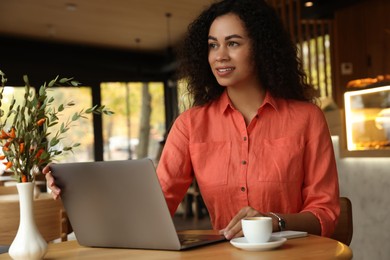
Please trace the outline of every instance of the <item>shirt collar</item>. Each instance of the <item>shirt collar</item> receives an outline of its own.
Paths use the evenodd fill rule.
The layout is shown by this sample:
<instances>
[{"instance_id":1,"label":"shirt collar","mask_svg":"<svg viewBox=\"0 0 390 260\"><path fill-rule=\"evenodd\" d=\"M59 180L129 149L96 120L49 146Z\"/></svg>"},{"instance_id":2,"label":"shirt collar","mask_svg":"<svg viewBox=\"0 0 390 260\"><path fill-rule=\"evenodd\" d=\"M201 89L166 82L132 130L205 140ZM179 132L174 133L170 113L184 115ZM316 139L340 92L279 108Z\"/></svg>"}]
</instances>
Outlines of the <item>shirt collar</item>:
<instances>
[{"instance_id":1,"label":"shirt collar","mask_svg":"<svg viewBox=\"0 0 390 260\"><path fill-rule=\"evenodd\" d=\"M277 111L278 111L278 104L277 99L275 99L267 90L263 103L260 107L258 111L258 112L264 108L262 107L264 107L269 104L271 106Z\"/></svg>"},{"instance_id":2,"label":"shirt collar","mask_svg":"<svg viewBox=\"0 0 390 260\"><path fill-rule=\"evenodd\" d=\"M234 109L234 107L229 98L226 89L221 95L218 101L221 114L222 113L224 113L228 108L233 109ZM278 108L277 99L275 99L267 90L263 103L258 110L258 115L262 109L264 109L265 106L269 105L275 109L277 112L278 110Z\"/></svg>"},{"instance_id":3,"label":"shirt collar","mask_svg":"<svg viewBox=\"0 0 390 260\"><path fill-rule=\"evenodd\" d=\"M218 102L219 104L219 108L222 115L228 108L229 107L233 109L234 108L227 94L227 93L226 89L221 95Z\"/></svg>"}]
</instances>

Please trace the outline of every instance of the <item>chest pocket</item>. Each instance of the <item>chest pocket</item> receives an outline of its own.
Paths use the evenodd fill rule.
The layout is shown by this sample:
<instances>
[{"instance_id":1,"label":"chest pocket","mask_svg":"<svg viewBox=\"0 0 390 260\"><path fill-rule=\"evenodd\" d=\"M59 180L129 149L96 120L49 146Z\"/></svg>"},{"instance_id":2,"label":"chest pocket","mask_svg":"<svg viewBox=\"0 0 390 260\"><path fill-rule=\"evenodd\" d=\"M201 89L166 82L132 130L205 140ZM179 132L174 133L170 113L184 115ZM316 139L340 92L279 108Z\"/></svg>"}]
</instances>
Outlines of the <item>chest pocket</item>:
<instances>
[{"instance_id":1,"label":"chest pocket","mask_svg":"<svg viewBox=\"0 0 390 260\"><path fill-rule=\"evenodd\" d=\"M258 181L269 182L302 182L304 173L303 168L304 144L304 137L284 137L286 138L272 139L267 139L263 140L261 147L255 155L255 159L259 166L258 177Z\"/></svg>"},{"instance_id":2,"label":"chest pocket","mask_svg":"<svg viewBox=\"0 0 390 260\"><path fill-rule=\"evenodd\" d=\"M209 142L207 143L195 143L190 145L191 158L196 178L200 186L219 185L227 185L227 179L229 166L231 149L231 142Z\"/></svg>"}]
</instances>

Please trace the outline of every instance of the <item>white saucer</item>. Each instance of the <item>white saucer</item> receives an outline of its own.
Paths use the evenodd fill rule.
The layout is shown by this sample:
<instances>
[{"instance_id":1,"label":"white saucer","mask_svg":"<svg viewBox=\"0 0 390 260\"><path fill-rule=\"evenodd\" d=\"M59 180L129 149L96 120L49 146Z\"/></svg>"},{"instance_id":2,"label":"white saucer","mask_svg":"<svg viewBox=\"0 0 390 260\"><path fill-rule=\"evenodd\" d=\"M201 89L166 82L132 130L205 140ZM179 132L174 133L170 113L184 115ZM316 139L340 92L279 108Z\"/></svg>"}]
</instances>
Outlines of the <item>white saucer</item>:
<instances>
[{"instance_id":1,"label":"white saucer","mask_svg":"<svg viewBox=\"0 0 390 260\"><path fill-rule=\"evenodd\" d=\"M234 246L241 249L251 251L261 251L270 250L278 247L285 243L287 239L283 237L277 237L271 236L271 240L265 243L249 243L246 239L245 237L233 238L235 239L230 240L230 243Z\"/></svg>"}]
</instances>

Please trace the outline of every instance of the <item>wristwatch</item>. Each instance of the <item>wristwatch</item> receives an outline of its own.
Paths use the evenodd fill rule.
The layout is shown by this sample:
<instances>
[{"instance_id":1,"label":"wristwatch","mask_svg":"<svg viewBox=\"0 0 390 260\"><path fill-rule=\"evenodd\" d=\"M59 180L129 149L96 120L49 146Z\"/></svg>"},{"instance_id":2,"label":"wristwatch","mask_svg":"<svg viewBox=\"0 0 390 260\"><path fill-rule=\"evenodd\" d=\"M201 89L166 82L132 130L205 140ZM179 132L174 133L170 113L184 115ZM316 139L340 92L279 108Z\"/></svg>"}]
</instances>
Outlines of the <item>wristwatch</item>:
<instances>
[{"instance_id":1,"label":"wristwatch","mask_svg":"<svg viewBox=\"0 0 390 260\"><path fill-rule=\"evenodd\" d=\"M271 213L271 215L276 217L278 220L279 231L284 231L286 226L285 220L283 218L276 214L272 212L269 212L270 215Z\"/></svg>"}]
</instances>

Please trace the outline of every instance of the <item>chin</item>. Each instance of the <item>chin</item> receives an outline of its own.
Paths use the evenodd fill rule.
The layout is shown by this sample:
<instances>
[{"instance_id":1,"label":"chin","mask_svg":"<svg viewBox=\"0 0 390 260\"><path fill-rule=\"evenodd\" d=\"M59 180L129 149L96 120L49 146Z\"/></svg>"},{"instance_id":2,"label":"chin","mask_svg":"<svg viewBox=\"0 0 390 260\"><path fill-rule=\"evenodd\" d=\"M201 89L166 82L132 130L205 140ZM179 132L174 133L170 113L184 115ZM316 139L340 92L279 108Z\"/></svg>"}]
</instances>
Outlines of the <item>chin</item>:
<instances>
[{"instance_id":1,"label":"chin","mask_svg":"<svg viewBox=\"0 0 390 260\"><path fill-rule=\"evenodd\" d=\"M217 79L218 84L222 87L226 88L229 84L226 84L228 83L224 80L219 80Z\"/></svg>"}]
</instances>

